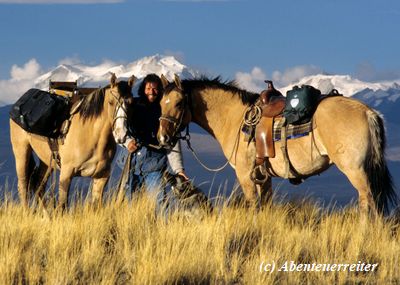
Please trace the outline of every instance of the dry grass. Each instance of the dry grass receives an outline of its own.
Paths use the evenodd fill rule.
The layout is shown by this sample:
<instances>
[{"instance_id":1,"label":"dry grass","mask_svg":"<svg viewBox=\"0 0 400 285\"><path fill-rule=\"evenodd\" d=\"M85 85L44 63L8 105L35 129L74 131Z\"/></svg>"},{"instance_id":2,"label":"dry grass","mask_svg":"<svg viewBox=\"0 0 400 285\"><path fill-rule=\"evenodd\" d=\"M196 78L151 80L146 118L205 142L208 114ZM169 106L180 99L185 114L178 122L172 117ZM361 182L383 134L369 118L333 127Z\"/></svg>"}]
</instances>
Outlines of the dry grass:
<instances>
[{"instance_id":1,"label":"dry grass","mask_svg":"<svg viewBox=\"0 0 400 285\"><path fill-rule=\"evenodd\" d=\"M41 213L24 210L18 203L4 203L0 208L0 284L283 284L354 284L398 284L400 280L400 234L395 222L372 221L361 223L355 209L325 213L315 206L307 203L301 206L277 205L257 211L240 207L233 208L225 206L210 214L199 212L191 216L184 212L176 212L167 216L155 215L155 207L143 198L117 207L115 203L110 202L101 209L96 210L87 205L77 204L63 214L55 214L46 219ZM260 265L275 262L277 268L287 261L302 263L379 263L378 268L373 272L277 272L260 272Z\"/></svg>"}]
</instances>

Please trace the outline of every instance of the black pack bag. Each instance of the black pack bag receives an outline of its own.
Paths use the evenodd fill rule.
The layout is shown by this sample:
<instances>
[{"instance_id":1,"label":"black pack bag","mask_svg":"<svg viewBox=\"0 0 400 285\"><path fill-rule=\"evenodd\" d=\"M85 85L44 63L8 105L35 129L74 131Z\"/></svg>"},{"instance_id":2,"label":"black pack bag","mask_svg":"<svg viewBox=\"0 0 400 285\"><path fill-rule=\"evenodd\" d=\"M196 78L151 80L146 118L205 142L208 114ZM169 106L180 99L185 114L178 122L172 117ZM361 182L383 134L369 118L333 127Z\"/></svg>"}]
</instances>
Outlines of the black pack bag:
<instances>
[{"instance_id":1,"label":"black pack bag","mask_svg":"<svg viewBox=\"0 0 400 285\"><path fill-rule=\"evenodd\" d=\"M12 107L10 111L10 118L25 130L32 133L48 137L56 137L60 134L58 132L63 121L67 119L69 112L69 100L67 97L54 95L48 92L37 89L29 89L24 95L20 97L16 103Z\"/></svg>"},{"instance_id":2,"label":"black pack bag","mask_svg":"<svg viewBox=\"0 0 400 285\"><path fill-rule=\"evenodd\" d=\"M312 117L315 111L319 101L321 95L321 91L309 85L303 85L300 87L294 85L293 89L287 92L285 108L283 114L286 119L287 123L292 124L302 124L308 122Z\"/></svg>"}]
</instances>

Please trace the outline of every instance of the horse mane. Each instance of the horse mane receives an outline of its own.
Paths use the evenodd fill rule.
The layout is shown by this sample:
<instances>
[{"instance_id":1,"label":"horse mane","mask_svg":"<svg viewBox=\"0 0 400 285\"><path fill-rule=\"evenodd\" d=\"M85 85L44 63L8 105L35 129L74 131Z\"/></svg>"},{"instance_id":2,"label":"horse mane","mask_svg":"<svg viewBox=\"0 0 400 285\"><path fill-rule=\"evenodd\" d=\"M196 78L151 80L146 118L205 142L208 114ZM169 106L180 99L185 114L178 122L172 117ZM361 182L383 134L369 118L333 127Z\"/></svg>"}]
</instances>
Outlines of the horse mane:
<instances>
[{"instance_id":1,"label":"horse mane","mask_svg":"<svg viewBox=\"0 0 400 285\"><path fill-rule=\"evenodd\" d=\"M80 107L79 113L81 117L84 121L91 118L97 118L102 112L104 107L105 89L109 88L110 84L105 87L96 89L96 90L89 94L85 96Z\"/></svg>"},{"instance_id":2,"label":"horse mane","mask_svg":"<svg viewBox=\"0 0 400 285\"><path fill-rule=\"evenodd\" d=\"M188 79L182 80L182 86L186 93L191 93L195 89L206 89L204 88L221 89L232 93L240 98L243 104L248 105L254 104L259 96L259 94L247 91L238 87L237 82L234 80L228 81L230 80L223 81L220 76L211 79L204 76L200 76L202 77L192 79ZM168 88L172 89L173 87L167 86L166 92Z\"/></svg>"},{"instance_id":3,"label":"horse mane","mask_svg":"<svg viewBox=\"0 0 400 285\"><path fill-rule=\"evenodd\" d=\"M81 117L84 121L91 118L97 118L102 113L104 106L105 90L110 88L110 84L106 86L97 89L91 93L84 97L82 104L81 104L79 113ZM119 81L117 84L118 92L123 98L128 97L131 93L131 89L127 81Z\"/></svg>"}]
</instances>

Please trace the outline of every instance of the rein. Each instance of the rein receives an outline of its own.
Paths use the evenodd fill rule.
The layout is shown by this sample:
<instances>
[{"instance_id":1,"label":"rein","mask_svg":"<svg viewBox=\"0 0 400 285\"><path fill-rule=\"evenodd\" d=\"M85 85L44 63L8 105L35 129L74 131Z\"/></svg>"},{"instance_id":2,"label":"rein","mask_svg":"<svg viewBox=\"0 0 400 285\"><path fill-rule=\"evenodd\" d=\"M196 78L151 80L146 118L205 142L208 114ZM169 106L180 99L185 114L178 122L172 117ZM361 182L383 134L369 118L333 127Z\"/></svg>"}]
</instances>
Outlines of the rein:
<instances>
[{"instance_id":1,"label":"rein","mask_svg":"<svg viewBox=\"0 0 400 285\"><path fill-rule=\"evenodd\" d=\"M236 153L239 145L239 143L240 131L243 124L243 120L240 125L239 130L236 137L234 147L233 145L232 151L229 158L227 160L223 165L217 168L212 168L208 167L201 161L191 145L190 141L189 126L190 125L187 125L186 130L186 135L183 137L178 137L178 139L181 139L186 141L188 149L189 149L197 161L202 167L211 172L217 172L221 171L228 165L230 160L233 156L236 148Z\"/></svg>"},{"instance_id":2,"label":"rein","mask_svg":"<svg viewBox=\"0 0 400 285\"><path fill-rule=\"evenodd\" d=\"M193 115L193 110L190 103L191 99L188 93L184 93L185 97L183 109L178 119L168 116L161 116L158 120L164 120L174 125L174 129L173 138L180 139L186 141L187 147L191 152L194 157L201 166L205 169L211 172L218 172L223 170L229 163L233 156L239 145L240 131L243 125L243 120L241 121L236 137L235 142L230 155L226 162L220 167L214 168L209 167L202 162L193 148L190 141L191 138L189 130L189 123L186 127L186 132L185 136L177 136L183 120L184 114L187 106ZM244 118L244 113L241 117ZM179 90L182 92L183 94L183 90Z\"/></svg>"}]
</instances>

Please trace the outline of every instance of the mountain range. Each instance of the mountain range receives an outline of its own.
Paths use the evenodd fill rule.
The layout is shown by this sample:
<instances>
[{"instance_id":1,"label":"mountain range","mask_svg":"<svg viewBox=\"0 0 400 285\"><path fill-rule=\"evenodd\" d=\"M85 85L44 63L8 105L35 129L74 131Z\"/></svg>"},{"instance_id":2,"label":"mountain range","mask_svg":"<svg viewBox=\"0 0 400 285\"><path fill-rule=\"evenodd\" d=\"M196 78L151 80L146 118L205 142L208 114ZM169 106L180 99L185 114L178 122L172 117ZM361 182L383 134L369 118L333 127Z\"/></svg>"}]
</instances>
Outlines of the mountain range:
<instances>
[{"instance_id":1,"label":"mountain range","mask_svg":"<svg viewBox=\"0 0 400 285\"><path fill-rule=\"evenodd\" d=\"M279 89L284 94L295 85L309 84L326 93L335 88L343 95L361 100L381 113L385 120L388 139L387 157L389 161L389 167L397 185L400 187L399 175L400 171L400 113L400 88L399 81L365 82L355 79L348 75L332 75L320 74L305 77L290 85ZM35 79L32 87L48 90L49 81L77 81L79 86L102 86L109 82L111 72L115 73L120 78L127 78L134 74L139 80L149 73L164 74L171 81L175 73L184 78L192 78L200 75L199 72L186 66L171 56L154 55L123 65L116 65L110 62L105 62L96 66L88 66L81 64L62 64ZM275 179L274 186L280 194L287 195L291 197L309 195L326 202L335 201L340 204L345 204L356 197L356 193L345 176L333 167L318 177L312 177L300 186L295 187L280 179ZM208 173L194 160L192 154L184 147L184 156L187 172L203 190L214 195L220 190L229 193L235 186L235 177L232 169L226 169L222 172L217 174ZM0 123L2 127L0 131L0 190L6 181L12 189L16 189L15 168L9 137L8 114L12 101L0 99ZM217 142L197 126L192 126L191 131L193 132L192 141L194 148L209 166L216 167L226 162ZM136 93L140 81L134 87L133 93Z\"/></svg>"}]
</instances>

